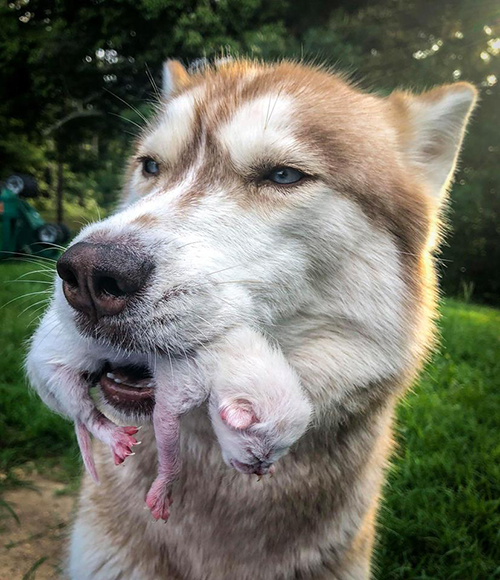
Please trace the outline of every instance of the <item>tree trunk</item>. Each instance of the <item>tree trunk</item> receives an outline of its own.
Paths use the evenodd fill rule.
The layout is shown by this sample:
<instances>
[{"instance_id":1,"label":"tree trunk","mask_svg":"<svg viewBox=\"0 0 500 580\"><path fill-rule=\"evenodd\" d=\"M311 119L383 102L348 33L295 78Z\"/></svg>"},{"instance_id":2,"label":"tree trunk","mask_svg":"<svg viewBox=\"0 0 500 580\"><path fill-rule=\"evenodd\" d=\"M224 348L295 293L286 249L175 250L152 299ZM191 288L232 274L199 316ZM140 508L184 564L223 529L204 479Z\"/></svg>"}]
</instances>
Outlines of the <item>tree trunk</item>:
<instances>
[{"instance_id":1,"label":"tree trunk","mask_svg":"<svg viewBox=\"0 0 500 580\"><path fill-rule=\"evenodd\" d=\"M57 173L56 196L56 223L63 223L63 198L64 184L63 165L63 161L62 154L59 150L57 161Z\"/></svg>"}]
</instances>

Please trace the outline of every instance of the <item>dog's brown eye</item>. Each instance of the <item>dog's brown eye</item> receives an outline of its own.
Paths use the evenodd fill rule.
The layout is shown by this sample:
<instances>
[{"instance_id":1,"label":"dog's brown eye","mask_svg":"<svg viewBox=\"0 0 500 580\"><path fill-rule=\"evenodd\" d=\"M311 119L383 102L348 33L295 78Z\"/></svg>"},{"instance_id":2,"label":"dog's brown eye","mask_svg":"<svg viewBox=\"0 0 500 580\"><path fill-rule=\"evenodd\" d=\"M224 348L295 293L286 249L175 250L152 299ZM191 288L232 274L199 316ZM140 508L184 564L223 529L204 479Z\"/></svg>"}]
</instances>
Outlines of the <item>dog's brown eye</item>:
<instances>
[{"instance_id":1,"label":"dog's brown eye","mask_svg":"<svg viewBox=\"0 0 500 580\"><path fill-rule=\"evenodd\" d=\"M151 158L145 158L143 159L142 160L142 164L143 172L148 175L157 175L159 172L159 166L157 162L153 159Z\"/></svg>"},{"instance_id":2,"label":"dog's brown eye","mask_svg":"<svg viewBox=\"0 0 500 580\"><path fill-rule=\"evenodd\" d=\"M290 167L277 167L272 170L266 177L266 179L273 182L277 184L283 185L294 184L302 180L305 176L305 174L298 170Z\"/></svg>"}]
</instances>

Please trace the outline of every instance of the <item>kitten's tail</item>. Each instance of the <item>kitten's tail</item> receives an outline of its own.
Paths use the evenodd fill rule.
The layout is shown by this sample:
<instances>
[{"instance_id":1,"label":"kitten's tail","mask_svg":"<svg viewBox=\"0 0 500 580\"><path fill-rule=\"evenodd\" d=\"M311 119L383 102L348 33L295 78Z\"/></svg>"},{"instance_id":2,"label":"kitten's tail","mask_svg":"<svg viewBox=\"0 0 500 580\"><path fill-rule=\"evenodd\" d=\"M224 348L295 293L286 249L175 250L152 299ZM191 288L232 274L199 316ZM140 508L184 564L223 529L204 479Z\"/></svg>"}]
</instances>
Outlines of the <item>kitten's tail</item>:
<instances>
[{"instance_id":1,"label":"kitten's tail","mask_svg":"<svg viewBox=\"0 0 500 580\"><path fill-rule=\"evenodd\" d=\"M92 445L89 432L83 423L76 421L75 424L75 430L78 443L85 467L88 472L96 484L99 484L99 480L92 452Z\"/></svg>"}]
</instances>

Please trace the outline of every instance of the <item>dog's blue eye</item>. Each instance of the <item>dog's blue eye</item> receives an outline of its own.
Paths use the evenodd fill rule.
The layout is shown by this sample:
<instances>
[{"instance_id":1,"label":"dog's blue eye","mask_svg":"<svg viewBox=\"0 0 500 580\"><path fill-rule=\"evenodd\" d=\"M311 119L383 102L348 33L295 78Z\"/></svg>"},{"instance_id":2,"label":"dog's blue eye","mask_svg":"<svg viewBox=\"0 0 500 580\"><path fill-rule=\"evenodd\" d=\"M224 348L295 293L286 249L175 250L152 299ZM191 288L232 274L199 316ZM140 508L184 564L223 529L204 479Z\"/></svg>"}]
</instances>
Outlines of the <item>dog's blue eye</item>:
<instances>
[{"instance_id":1,"label":"dog's blue eye","mask_svg":"<svg viewBox=\"0 0 500 580\"><path fill-rule=\"evenodd\" d=\"M300 171L293 168L287 167L277 167L270 172L266 177L266 179L273 182L277 184L281 184L285 185L297 183L305 177L305 174Z\"/></svg>"},{"instance_id":2,"label":"dog's blue eye","mask_svg":"<svg viewBox=\"0 0 500 580\"><path fill-rule=\"evenodd\" d=\"M142 160L143 172L149 175L154 175L158 174L159 170L159 167L157 162L151 158L145 158Z\"/></svg>"}]
</instances>

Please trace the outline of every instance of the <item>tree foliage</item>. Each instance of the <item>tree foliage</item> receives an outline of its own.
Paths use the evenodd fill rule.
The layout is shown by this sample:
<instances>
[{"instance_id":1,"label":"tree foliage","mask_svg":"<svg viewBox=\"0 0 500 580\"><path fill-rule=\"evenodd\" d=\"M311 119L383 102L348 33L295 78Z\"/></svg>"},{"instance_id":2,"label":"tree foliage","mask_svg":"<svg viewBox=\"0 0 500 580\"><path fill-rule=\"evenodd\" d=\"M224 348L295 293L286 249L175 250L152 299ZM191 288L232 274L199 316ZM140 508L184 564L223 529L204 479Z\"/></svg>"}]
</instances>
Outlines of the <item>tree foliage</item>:
<instances>
[{"instance_id":1,"label":"tree foliage","mask_svg":"<svg viewBox=\"0 0 500 580\"><path fill-rule=\"evenodd\" d=\"M80 206L83 214L97 203L106 210L113 206L132 135L150 113L164 58L181 58L187 64L202 57L212 58L223 53L271 59L287 56L328 63L346 72L363 87L386 94L400 85L418 90L464 78L481 87L481 104L473 120L450 203L451 235L444 250L441 268L445 290L492 302L500 302L500 202L498 178L500 163L500 89L500 9L490 0L349 0L165 0L15 0L0 7L0 178L14 171L36 174L43 189L54 194L57 163L63 166L65 199ZM45 203L48 208L54 206L51 199Z\"/></svg>"}]
</instances>

